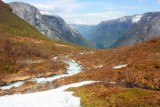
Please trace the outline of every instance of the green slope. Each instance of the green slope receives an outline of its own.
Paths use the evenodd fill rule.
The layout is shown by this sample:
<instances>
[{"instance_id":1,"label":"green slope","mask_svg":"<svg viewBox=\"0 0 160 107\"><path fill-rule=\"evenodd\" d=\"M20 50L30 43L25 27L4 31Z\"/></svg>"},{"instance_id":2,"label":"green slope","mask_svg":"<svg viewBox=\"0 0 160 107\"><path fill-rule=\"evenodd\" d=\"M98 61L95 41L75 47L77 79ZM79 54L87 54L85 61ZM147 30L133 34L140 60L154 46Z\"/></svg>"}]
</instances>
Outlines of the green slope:
<instances>
[{"instance_id":1,"label":"green slope","mask_svg":"<svg viewBox=\"0 0 160 107\"><path fill-rule=\"evenodd\" d=\"M37 74L41 73L46 74L48 73L53 74L59 71L64 69L65 65L64 63L59 61L60 62L56 61L55 62L51 61L51 57L56 56L60 56L60 55L64 56L68 54L73 51L84 49L75 45L62 43L57 41L51 40L46 37L39 32L38 31L38 30L23 20L14 14L12 12L11 8L6 4L1 1L0 2L0 85L2 81L8 81L6 80L14 81L16 80L11 80L14 79L18 78L17 77L22 75L25 76L37 76ZM27 64L27 60L34 61L41 62L43 63L39 63ZM11 77L15 77L11 79ZM11 76L7 77L9 75ZM14 75L11 74L16 74Z\"/></svg>"},{"instance_id":2,"label":"green slope","mask_svg":"<svg viewBox=\"0 0 160 107\"><path fill-rule=\"evenodd\" d=\"M12 12L11 8L6 4L4 4L1 0L0 2L0 32L7 33L14 35L19 35L28 37L39 38L45 38L45 36L44 36L40 33L37 31L38 30L20 18L18 17L14 14Z\"/></svg>"}]
</instances>

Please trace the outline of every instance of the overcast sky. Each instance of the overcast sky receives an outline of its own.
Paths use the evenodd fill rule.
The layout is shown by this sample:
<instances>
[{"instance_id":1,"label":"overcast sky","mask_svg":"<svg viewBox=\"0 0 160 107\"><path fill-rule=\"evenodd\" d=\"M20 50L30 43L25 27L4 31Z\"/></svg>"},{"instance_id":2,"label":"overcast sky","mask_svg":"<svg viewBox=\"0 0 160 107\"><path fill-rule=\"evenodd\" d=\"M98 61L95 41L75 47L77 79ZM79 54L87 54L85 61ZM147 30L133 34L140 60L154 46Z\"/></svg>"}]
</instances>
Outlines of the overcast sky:
<instances>
[{"instance_id":1,"label":"overcast sky","mask_svg":"<svg viewBox=\"0 0 160 107\"><path fill-rule=\"evenodd\" d=\"M155 11L160 11L160 0L17 0L18 1L28 3L35 6L40 10L43 10L52 12L57 15L61 16L67 23L72 24L97 24L101 22L101 21L113 19L128 15L140 14L141 13ZM4 1L8 3L8 2L12 2L16 0L3 0Z\"/></svg>"}]
</instances>

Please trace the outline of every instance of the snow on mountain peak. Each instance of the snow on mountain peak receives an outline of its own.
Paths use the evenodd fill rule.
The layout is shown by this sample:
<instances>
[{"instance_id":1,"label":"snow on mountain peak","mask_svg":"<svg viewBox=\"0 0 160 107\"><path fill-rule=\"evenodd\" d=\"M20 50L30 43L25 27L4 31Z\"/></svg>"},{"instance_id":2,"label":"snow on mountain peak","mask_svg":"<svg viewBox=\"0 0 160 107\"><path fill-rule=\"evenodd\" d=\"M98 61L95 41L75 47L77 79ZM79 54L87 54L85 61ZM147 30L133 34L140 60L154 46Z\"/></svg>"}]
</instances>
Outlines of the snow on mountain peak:
<instances>
[{"instance_id":1,"label":"snow on mountain peak","mask_svg":"<svg viewBox=\"0 0 160 107\"><path fill-rule=\"evenodd\" d=\"M50 16L55 15L53 13L46 11L41 11L39 12L43 15L52 15Z\"/></svg>"},{"instance_id":2,"label":"snow on mountain peak","mask_svg":"<svg viewBox=\"0 0 160 107\"><path fill-rule=\"evenodd\" d=\"M137 15L132 18L132 23L136 23L140 21L143 15L141 14L139 15Z\"/></svg>"},{"instance_id":3,"label":"snow on mountain peak","mask_svg":"<svg viewBox=\"0 0 160 107\"><path fill-rule=\"evenodd\" d=\"M125 17L122 17L119 22L123 22L127 19Z\"/></svg>"}]
</instances>

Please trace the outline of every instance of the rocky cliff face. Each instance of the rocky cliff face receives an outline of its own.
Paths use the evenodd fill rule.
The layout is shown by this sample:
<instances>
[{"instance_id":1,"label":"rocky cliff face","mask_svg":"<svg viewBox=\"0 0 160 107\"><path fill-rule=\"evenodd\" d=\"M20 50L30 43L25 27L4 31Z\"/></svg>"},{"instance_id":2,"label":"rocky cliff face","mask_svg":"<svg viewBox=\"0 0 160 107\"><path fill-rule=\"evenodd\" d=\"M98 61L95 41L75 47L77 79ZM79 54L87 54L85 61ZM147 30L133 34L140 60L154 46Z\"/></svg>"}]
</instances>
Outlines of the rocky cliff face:
<instances>
[{"instance_id":1,"label":"rocky cliff face","mask_svg":"<svg viewBox=\"0 0 160 107\"><path fill-rule=\"evenodd\" d=\"M11 2L13 3L9 3L10 7L12 8L13 12L14 13L20 17L25 20L29 23L34 26L43 34L50 38L58 40L65 42L76 44L83 46L87 46L89 45L88 41L85 40L78 31L71 29L65 22L62 18L56 15L52 14L44 14L44 12L40 13L40 11L35 7L25 3L17 2Z\"/></svg>"}]
</instances>

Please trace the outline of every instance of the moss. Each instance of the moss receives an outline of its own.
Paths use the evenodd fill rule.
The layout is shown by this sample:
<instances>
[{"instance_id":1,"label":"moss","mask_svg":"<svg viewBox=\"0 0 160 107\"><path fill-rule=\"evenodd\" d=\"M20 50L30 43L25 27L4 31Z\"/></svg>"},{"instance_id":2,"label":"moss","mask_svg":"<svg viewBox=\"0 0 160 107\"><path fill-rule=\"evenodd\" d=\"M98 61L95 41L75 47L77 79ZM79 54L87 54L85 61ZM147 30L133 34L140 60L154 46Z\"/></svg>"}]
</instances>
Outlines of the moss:
<instances>
[{"instance_id":1,"label":"moss","mask_svg":"<svg viewBox=\"0 0 160 107\"><path fill-rule=\"evenodd\" d=\"M44 36L39 32L38 31L38 30L26 22L25 21L14 14L12 13L11 9L8 5L1 2L0 3L0 32L3 32L8 34L12 34L14 37L14 35L16 36L20 35L22 36L35 38L48 39Z\"/></svg>"},{"instance_id":2,"label":"moss","mask_svg":"<svg viewBox=\"0 0 160 107\"><path fill-rule=\"evenodd\" d=\"M8 73L15 73L16 71L17 70L13 67L9 65L6 65L1 69L7 72Z\"/></svg>"},{"instance_id":3,"label":"moss","mask_svg":"<svg viewBox=\"0 0 160 107\"><path fill-rule=\"evenodd\" d=\"M160 96L160 92L155 92L153 91L140 89L136 88L132 88L128 89L129 88L115 87L110 87L106 86L103 84L98 83L96 84L92 84L85 86L84 86L77 88L71 88L68 90L76 92L73 94L81 98L81 101L82 107L117 107L115 106L122 107L129 107L127 106L136 107L140 106L143 107L149 107L154 105L155 106L160 106L159 104L160 98L157 96Z\"/></svg>"}]
</instances>

